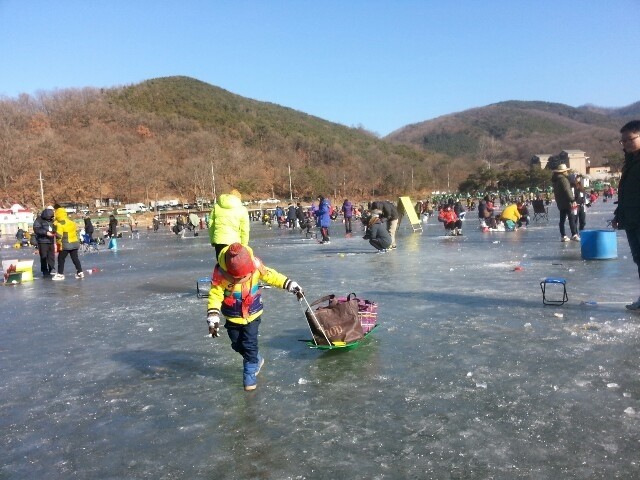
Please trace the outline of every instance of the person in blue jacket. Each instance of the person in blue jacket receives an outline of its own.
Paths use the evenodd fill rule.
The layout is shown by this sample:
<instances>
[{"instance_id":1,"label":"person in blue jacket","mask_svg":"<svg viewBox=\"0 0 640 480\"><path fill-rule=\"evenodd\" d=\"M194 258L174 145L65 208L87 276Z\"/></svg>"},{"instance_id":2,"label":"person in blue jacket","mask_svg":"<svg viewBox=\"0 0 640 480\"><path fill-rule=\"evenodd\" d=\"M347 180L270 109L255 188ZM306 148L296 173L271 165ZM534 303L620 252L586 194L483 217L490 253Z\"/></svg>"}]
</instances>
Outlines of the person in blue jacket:
<instances>
[{"instance_id":1,"label":"person in blue jacket","mask_svg":"<svg viewBox=\"0 0 640 480\"><path fill-rule=\"evenodd\" d=\"M319 226L321 230L322 237L321 244L326 244L330 243L329 229L331 222L331 206L328 200L324 196L319 196L318 199L319 203L318 208L315 213L317 221L317 226Z\"/></svg>"}]
</instances>

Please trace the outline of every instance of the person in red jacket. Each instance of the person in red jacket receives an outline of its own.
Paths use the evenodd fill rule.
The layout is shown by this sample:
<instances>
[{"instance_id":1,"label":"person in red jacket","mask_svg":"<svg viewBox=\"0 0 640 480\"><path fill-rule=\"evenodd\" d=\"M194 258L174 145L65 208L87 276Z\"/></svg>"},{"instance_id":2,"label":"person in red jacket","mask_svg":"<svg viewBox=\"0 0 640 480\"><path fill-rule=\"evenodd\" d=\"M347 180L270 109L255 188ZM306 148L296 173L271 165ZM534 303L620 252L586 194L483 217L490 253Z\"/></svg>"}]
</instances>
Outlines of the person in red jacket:
<instances>
[{"instance_id":1,"label":"person in red jacket","mask_svg":"<svg viewBox=\"0 0 640 480\"><path fill-rule=\"evenodd\" d=\"M447 204L439 211L438 220L444 224L444 228L452 235L462 235L462 223L455 212L450 204Z\"/></svg>"}]
</instances>

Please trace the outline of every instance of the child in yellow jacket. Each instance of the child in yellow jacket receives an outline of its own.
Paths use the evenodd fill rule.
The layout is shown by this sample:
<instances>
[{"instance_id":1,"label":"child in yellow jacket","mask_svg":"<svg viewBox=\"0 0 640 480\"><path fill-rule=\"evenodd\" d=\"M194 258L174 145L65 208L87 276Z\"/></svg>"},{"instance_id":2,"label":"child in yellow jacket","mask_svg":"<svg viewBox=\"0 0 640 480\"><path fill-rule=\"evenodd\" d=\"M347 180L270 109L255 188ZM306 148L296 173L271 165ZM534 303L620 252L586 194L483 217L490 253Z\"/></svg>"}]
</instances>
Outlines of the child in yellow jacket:
<instances>
[{"instance_id":1,"label":"child in yellow jacket","mask_svg":"<svg viewBox=\"0 0 640 480\"><path fill-rule=\"evenodd\" d=\"M225 327L231 341L231 348L243 356L243 384L246 391L255 390L257 385L256 377L264 363L264 359L258 352L258 333L263 307L260 282L284 289L295 294L301 294L301 289L298 284L275 270L267 267L254 255L252 249L239 243L233 243L221 251L218 257L218 263L213 270L212 287L209 293L207 316L209 331L212 337L219 336L220 314L226 317Z\"/></svg>"}]
</instances>

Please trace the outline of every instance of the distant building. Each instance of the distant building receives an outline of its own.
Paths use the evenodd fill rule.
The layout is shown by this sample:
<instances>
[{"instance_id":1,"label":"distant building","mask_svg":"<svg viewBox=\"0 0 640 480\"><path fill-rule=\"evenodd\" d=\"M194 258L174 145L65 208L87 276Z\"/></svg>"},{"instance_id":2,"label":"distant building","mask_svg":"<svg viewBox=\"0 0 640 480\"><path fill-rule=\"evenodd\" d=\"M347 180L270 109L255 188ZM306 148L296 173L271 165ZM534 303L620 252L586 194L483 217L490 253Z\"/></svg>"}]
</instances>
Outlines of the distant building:
<instances>
[{"instance_id":1,"label":"distant building","mask_svg":"<svg viewBox=\"0 0 640 480\"><path fill-rule=\"evenodd\" d=\"M563 164L567 165L573 172L585 175L587 174L588 157L586 156L584 151L576 150L564 150L557 155L541 154L535 155L531 158L530 165L533 167L552 170L558 167L558 165Z\"/></svg>"},{"instance_id":2,"label":"distant building","mask_svg":"<svg viewBox=\"0 0 640 480\"><path fill-rule=\"evenodd\" d=\"M620 178L621 172L611 172L610 167L606 166L600 166L596 167L587 167L587 173L590 178L594 180L606 181L612 178Z\"/></svg>"},{"instance_id":3,"label":"distant building","mask_svg":"<svg viewBox=\"0 0 640 480\"><path fill-rule=\"evenodd\" d=\"M11 208L7 209L0 208L0 235L8 235L11 237L16 233L19 228L26 230L30 230L34 219L34 215L32 211L23 207L18 204L14 204Z\"/></svg>"}]
</instances>

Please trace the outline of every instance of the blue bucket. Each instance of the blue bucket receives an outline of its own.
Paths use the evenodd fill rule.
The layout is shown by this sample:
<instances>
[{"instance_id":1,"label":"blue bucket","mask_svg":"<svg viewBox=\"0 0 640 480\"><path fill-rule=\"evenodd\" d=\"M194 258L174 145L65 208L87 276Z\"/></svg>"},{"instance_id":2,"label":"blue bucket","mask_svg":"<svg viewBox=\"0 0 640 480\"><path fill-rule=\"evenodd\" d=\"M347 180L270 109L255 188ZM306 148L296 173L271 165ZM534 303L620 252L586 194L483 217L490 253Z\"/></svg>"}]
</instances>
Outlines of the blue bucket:
<instances>
[{"instance_id":1,"label":"blue bucket","mask_svg":"<svg viewBox=\"0 0 640 480\"><path fill-rule=\"evenodd\" d=\"M584 230L580 232L581 240L581 254L583 259L588 260L600 260L617 258L617 239L616 232L612 230Z\"/></svg>"}]
</instances>

